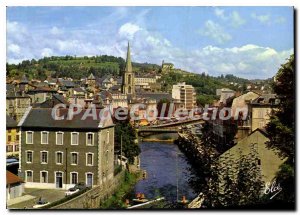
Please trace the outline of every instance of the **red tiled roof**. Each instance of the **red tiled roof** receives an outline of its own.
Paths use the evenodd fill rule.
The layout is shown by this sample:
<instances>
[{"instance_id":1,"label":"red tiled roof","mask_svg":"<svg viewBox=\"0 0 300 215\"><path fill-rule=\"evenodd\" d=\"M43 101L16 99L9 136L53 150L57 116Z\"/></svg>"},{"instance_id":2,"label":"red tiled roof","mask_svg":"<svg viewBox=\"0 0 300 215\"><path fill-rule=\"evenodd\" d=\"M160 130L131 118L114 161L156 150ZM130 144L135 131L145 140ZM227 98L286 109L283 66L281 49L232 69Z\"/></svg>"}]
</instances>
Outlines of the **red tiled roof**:
<instances>
[{"instance_id":1,"label":"red tiled roof","mask_svg":"<svg viewBox=\"0 0 300 215\"><path fill-rule=\"evenodd\" d=\"M14 174L8 171L6 171L6 184L16 184L14 183L24 182L23 180Z\"/></svg>"}]
</instances>

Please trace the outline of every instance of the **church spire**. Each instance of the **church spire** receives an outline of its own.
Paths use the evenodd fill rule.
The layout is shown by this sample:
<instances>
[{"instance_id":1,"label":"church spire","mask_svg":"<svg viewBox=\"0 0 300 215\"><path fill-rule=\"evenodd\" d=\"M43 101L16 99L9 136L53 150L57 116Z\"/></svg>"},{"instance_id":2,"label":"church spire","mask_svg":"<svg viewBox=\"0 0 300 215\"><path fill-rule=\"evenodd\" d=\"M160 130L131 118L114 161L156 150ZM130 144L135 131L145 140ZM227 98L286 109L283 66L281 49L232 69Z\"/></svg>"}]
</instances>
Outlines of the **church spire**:
<instances>
[{"instance_id":1,"label":"church spire","mask_svg":"<svg viewBox=\"0 0 300 215\"><path fill-rule=\"evenodd\" d=\"M132 72L132 65L131 60L130 45L128 40L127 56L126 61L125 72Z\"/></svg>"}]
</instances>

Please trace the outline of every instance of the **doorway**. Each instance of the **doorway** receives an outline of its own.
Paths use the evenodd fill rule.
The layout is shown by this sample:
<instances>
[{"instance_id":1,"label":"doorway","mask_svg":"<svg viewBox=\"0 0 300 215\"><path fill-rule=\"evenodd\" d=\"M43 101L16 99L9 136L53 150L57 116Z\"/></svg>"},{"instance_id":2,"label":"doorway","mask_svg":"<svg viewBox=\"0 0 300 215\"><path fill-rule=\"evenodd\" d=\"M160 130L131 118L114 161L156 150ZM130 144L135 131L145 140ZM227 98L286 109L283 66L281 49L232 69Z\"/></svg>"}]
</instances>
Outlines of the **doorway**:
<instances>
[{"instance_id":1,"label":"doorway","mask_svg":"<svg viewBox=\"0 0 300 215\"><path fill-rule=\"evenodd\" d=\"M62 188L63 186L63 176L61 172L56 172L56 188Z\"/></svg>"}]
</instances>

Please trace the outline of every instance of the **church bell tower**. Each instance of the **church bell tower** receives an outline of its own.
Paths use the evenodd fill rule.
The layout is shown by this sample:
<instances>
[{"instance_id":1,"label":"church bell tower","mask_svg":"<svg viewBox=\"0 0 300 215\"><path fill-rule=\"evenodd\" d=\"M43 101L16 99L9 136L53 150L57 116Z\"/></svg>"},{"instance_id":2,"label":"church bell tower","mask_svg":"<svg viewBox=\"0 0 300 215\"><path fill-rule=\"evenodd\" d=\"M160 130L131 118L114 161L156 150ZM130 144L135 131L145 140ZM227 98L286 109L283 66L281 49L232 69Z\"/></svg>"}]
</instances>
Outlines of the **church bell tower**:
<instances>
[{"instance_id":1,"label":"church bell tower","mask_svg":"<svg viewBox=\"0 0 300 215\"><path fill-rule=\"evenodd\" d=\"M135 91L134 74L132 68L131 58L130 49L130 45L128 41L127 55L125 69L123 73L122 88L122 93L130 95L135 95Z\"/></svg>"}]
</instances>

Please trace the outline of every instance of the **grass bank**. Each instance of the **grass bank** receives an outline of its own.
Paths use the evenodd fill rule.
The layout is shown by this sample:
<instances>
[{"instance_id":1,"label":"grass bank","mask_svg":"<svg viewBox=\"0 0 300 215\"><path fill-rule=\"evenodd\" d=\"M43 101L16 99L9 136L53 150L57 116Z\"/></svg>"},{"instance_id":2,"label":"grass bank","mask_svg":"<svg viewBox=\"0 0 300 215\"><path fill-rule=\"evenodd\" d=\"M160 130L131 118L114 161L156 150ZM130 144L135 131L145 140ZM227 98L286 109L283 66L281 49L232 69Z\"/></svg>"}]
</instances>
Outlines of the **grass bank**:
<instances>
[{"instance_id":1,"label":"grass bank","mask_svg":"<svg viewBox=\"0 0 300 215\"><path fill-rule=\"evenodd\" d=\"M100 208L103 209L117 209L126 208L125 199L126 194L131 191L134 186L141 176L141 174L140 172L136 173L130 173L127 171L126 170L123 183L122 183L117 191L109 198L105 201L100 204Z\"/></svg>"}]
</instances>

